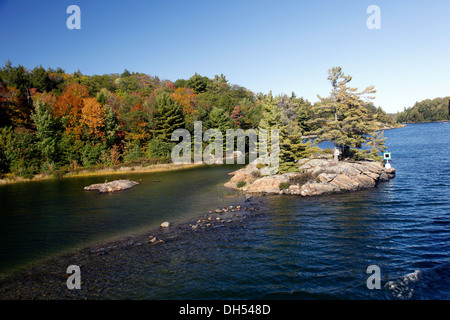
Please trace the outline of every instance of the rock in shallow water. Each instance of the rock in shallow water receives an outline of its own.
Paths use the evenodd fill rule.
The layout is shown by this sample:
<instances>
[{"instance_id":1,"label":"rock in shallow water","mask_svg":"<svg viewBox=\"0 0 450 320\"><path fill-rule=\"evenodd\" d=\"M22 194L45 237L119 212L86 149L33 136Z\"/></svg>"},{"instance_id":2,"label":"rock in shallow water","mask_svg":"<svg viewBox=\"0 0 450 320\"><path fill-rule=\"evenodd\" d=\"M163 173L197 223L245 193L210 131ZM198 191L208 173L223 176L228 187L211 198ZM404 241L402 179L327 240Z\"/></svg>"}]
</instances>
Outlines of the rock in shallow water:
<instances>
[{"instance_id":1,"label":"rock in shallow water","mask_svg":"<svg viewBox=\"0 0 450 320\"><path fill-rule=\"evenodd\" d=\"M133 187L140 183L134 182L136 181L122 180L114 180L116 181L107 182L99 184L93 184L89 186L84 187L84 190L89 191L97 191L101 193L112 192L120 191L128 189Z\"/></svg>"}]
</instances>

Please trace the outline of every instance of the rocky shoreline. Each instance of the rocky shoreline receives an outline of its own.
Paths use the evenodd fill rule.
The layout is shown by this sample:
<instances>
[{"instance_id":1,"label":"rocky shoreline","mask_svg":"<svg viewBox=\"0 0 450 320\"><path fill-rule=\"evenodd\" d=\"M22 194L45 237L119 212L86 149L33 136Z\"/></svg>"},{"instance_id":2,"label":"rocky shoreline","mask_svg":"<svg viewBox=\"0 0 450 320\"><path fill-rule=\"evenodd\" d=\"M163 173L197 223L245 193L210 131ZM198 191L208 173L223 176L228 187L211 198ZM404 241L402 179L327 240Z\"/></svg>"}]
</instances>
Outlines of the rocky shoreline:
<instances>
[{"instance_id":1,"label":"rocky shoreline","mask_svg":"<svg viewBox=\"0 0 450 320\"><path fill-rule=\"evenodd\" d=\"M132 268L144 264L163 263L163 257L170 251L189 250L189 245L194 242L208 241L208 234L217 232L222 229L245 228L245 220L261 214L260 197L248 196L236 201L231 205L218 208L212 208L197 217L175 222L162 222L160 226L151 228L147 231L134 235L127 235L68 252L56 255L20 268L13 272L0 278L0 300L70 300L93 299L109 299L109 291L120 290L120 282ZM66 285L67 280L70 275L66 273L67 267L71 265L78 265L81 270L81 290L69 290Z\"/></svg>"},{"instance_id":2,"label":"rocky shoreline","mask_svg":"<svg viewBox=\"0 0 450 320\"><path fill-rule=\"evenodd\" d=\"M241 169L231 173L232 177L229 182L225 183L225 187L244 191L248 193L289 194L291 195L310 196L315 196L325 194L353 191L375 187L380 182L387 181L395 177L395 169L391 168L387 169L377 162L368 160L364 161L341 161L337 163L330 159L302 159L297 162L298 166L298 172L293 172L274 175L267 175L267 168L256 163L252 163Z\"/></svg>"}]
</instances>

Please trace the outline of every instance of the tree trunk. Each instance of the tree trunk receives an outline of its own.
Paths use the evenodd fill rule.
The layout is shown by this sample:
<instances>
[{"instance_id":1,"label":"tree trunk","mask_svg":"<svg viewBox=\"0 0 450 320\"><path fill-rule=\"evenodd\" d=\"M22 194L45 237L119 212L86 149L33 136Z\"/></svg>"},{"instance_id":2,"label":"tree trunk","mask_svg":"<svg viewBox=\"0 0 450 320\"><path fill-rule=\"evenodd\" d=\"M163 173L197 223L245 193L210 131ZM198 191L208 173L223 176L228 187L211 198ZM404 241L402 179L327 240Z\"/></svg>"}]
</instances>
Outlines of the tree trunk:
<instances>
[{"instance_id":1,"label":"tree trunk","mask_svg":"<svg viewBox=\"0 0 450 320\"><path fill-rule=\"evenodd\" d=\"M334 149L334 161L336 164L339 160L339 150L337 146L337 144L335 144Z\"/></svg>"},{"instance_id":2,"label":"tree trunk","mask_svg":"<svg viewBox=\"0 0 450 320\"><path fill-rule=\"evenodd\" d=\"M336 164L339 160L339 152L336 142L334 145L334 161ZM338 121L337 110L336 108L335 110L335 119L336 123Z\"/></svg>"}]
</instances>

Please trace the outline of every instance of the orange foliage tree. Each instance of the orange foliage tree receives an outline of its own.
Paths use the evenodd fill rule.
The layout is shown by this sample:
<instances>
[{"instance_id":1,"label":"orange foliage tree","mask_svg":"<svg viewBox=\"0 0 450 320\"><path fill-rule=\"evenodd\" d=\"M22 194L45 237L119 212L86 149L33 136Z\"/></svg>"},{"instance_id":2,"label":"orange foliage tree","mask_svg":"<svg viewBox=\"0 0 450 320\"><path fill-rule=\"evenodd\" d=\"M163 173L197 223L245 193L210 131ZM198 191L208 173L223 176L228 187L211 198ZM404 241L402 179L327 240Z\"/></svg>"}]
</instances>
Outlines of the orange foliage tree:
<instances>
[{"instance_id":1,"label":"orange foliage tree","mask_svg":"<svg viewBox=\"0 0 450 320\"><path fill-rule=\"evenodd\" d=\"M74 135L76 139L80 138L82 133L82 125L80 122L83 106L83 99L89 97L89 92L87 86L76 83L72 83L66 87L62 94L58 97L55 105L54 112L55 117L59 118L63 118L66 129L66 132L70 133Z\"/></svg>"},{"instance_id":2,"label":"orange foliage tree","mask_svg":"<svg viewBox=\"0 0 450 320\"><path fill-rule=\"evenodd\" d=\"M83 101L84 105L82 109L81 119L81 123L87 128L87 134L88 134L96 138L101 138L105 135L103 130L105 123L105 111L102 105L98 102L96 98L84 98Z\"/></svg>"},{"instance_id":3,"label":"orange foliage tree","mask_svg":"<svg viewBox=\"0 0 450 320\"><path fill-rule=\"evenodd\" d=\"M185 115L189 115L194 113L196 109L197 105L197 96L192 89L188 88L186 88L180 87L182 88L177 88L171 95L172 99L174 99L182 108Z\"/></svg>"}]
</instances>

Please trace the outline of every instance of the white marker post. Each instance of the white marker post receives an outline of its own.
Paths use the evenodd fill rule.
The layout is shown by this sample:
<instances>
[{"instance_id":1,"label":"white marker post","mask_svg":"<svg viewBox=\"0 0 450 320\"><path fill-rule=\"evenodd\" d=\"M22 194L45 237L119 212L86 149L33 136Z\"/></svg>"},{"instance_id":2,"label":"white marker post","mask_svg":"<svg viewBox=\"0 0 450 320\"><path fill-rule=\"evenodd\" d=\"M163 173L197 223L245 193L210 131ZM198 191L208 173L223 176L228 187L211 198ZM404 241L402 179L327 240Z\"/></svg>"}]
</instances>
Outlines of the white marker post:
<instances>
[{"instance_id":1,"label":"white marker post","mask_svg":"<svg viewBox=\"0 0 450 320\"><path fill-rule=\"evenodd\" d=\"M390 158L391 160L391 154L390 152L386 152L385 154L384 152L384 160L386 160L385 168L390 169L391 167L390 163L389 162Z\"/></svg>"}]
</instances>

